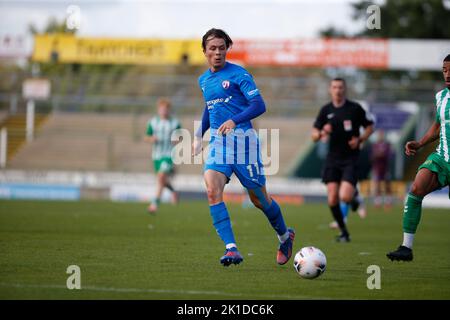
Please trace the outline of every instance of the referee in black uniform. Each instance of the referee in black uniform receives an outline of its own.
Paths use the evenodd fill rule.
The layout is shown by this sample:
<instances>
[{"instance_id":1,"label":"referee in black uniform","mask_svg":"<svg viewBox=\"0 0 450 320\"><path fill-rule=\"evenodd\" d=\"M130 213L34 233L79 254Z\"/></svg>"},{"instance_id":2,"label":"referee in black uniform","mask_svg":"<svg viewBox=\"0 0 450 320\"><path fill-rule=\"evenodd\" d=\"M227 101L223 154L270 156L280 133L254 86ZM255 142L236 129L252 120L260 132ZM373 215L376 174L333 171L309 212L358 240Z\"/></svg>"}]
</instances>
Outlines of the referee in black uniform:
<instances>
[{"instance_id":1,"label":"referee in black uniform","mask_svg":"<svg viewBox=\"0 0 450 320\"><path fill-rule=\"evenodd\" d=\"M333 216L339 227L342 233L335 239L339 242L350 242L349 234L344 221L340 206L340 201L349 204L355 195L358 173L358 160L360 149L360 145L370 137L374 130L373 123L360 104L346 99L346 83L344 79L340 78L336 78L331 81L329 89L331 97L331 102L322 107L314 123L312 131L312 138L315 143L323 137L329 136L329 150L322 173L322 181L327 185L328 203ZM360 130L361 126L365 128L364 132L360 136Z\"/></svg>"}]
</instances>

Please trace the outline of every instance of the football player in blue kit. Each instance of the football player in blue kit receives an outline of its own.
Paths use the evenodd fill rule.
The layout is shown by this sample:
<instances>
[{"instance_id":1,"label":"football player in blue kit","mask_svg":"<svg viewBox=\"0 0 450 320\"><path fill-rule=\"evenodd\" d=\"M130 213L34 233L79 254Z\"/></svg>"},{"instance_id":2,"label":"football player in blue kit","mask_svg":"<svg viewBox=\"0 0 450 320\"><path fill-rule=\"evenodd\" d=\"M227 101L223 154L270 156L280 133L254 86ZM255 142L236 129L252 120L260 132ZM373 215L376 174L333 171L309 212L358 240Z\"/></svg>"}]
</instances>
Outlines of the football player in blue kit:
<instances>
[{"instance_id":1,"label":"football player in blue kit","mask_svg":"<svg viewBox=\"0 0 450 320\"><path fill-rule=\"evenodd\" d=\"M264 102L252 76L244 68L226 61L226 55L233 42L225 31L213 28L206 32L202 39L202 48L209 66L208 70L199 77L199 85L202 91L205 102L201 127L196 131L193 146L193 154L197 156L202 150L202 138L205 132L210 128L210 136L208 156L204 168L204 178L207 190L207 196L214 227L225 245L225 253L220 259L220 263L226 266L242 262L243 258L238 250L234 236L227 207L223 201L223 191L233 172L247 190L252 203L258 208L263 211L278 236L279 243L276 261L281 265L287 263L291 256L295 233L293 229L287 228L279 206L275 200L267 193L265 183L266 181L260 154L258 137L250 121L264 113L266 109Z\"/></svg>"}]
</instances>

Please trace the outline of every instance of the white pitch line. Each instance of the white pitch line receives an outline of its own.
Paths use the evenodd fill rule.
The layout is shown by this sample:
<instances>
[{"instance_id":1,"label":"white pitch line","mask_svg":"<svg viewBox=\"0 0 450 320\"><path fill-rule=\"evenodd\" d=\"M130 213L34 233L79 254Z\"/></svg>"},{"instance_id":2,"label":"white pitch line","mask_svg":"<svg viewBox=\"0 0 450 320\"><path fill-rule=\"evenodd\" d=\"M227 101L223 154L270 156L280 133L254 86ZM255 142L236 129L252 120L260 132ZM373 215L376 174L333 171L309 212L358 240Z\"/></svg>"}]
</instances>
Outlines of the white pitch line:
<instances>
[{"instance_id":1,"label":"white pitch line","mask_svg":"<svg viewBox=\"0 0 450 320\"><path fill-rule=\"evenodd\" d=\"M132 293L157 293L189 295L212 295L236 297L244 296L244 293L234 293L215 291L180 290L154 289L126 288L101 287L87 286L82 286L80 290L107 292ZM269 295L247 294L245 295L254 298L288 299L294 300L303 299L322 299L331 300L336 298L326 297L316 297L284 295ZM41 285L24 284L12 283L0 283L0 287L27 288L50 289L67 289L67 287L62 285L53 285L49 284Z\"/></svg>"}]
</instances>

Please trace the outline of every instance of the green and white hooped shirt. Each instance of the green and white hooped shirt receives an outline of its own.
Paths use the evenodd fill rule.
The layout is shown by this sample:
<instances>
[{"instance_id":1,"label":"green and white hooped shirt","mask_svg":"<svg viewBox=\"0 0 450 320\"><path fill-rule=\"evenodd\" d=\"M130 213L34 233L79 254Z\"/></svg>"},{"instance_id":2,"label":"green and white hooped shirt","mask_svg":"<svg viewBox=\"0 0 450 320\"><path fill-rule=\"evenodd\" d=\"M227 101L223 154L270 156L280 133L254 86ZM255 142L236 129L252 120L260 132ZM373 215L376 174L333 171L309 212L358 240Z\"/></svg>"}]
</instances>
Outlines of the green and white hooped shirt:
<instances>
[{"instance_id":1,"label":"green and white hooped shirt","mask_svg":"<svg viewBox=\"0 0 450 320\"><path fill-rule=\"evenodd\" d=\"M436 154L437 153L448 163L450 163L450 91L447 87L436 94L436 105L437 109L436 116L436 122L441 124L440 131L440 142L436 150Z\"/></svg>"},{"instance_id":2,"label":"green and white hooped shirt","mask_svg":"<svg viewBox=\"0 0 450 320\"><path fill-rule=\"evenodd\" d=\"M174 131L181 128L180 122L175 118L171 117L167 119L162 119L158 116L155 116L148 122L147 127L147 135L151 136L155 135L157 137L157 141L153 144L152 153L152 160L158 160L162 158L167 157L171 158L171 155L173 146L171 140L171 136Z\"/></svg>"}]
</instances>

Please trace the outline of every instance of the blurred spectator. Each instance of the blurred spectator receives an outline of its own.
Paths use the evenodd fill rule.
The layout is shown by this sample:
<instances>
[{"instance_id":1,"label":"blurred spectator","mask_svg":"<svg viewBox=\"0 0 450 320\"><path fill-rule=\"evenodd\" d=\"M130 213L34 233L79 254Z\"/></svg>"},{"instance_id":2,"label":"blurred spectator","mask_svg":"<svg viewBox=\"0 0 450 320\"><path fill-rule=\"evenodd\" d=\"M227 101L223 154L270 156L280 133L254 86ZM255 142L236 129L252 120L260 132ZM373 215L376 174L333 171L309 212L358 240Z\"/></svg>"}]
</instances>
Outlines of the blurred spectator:
<instances>
[{"instance_id":1,"label":"blurred spectator","mask_svg":"<svg viewBox=\"0 0 450 320\"><path fill-rule=\"evenodd\" d=\"M372 146L370 160L371 158L372 172L372 177L375 188L375 194L374 203L375 207L380 208L384 203L384 209L389 210L392 204L390 176L390 172L389 168L392 155L392 150L390 144L385 138L385 132L382 130L378 130L377 141ZM384 188L381 187L384 183ZM384 192L381 191L384 189Z\"/></svg>"}]
</instances>

